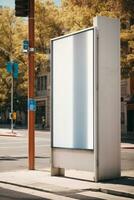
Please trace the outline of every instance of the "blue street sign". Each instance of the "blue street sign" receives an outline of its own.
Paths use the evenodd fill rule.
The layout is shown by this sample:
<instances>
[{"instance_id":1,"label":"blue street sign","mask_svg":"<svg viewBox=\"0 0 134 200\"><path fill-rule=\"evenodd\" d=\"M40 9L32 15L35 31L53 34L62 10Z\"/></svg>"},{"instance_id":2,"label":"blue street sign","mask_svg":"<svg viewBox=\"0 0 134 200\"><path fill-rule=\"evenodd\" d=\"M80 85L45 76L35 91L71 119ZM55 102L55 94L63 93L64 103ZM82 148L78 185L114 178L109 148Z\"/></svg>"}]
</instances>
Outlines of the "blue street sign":
<instances>
[{"instance_id":1,"label":"blue street sign","mask_svg":"<svg viewBox=\"0 0 134 200\"><path fill-rule=\"evenodd\" d=\"M18 63L10 62L9 61L6 65L7 72L9 73L13 73L13 77L16 78L18 78Z\"/></svg>"},{"instance_id":2,"label":"blue street sign","mask_svg":"<svg viewBox=\"0 0 134 200\"><path fill-rule=\"evenodd\" d=\"M18 63L13 63L13 77L17 79L18 77Z\"/></svg>"},{"instance_id":3,"label":"blue street sign","mask_svg":"<svg viewBox=\"0 0 134 200\"><path fill-rule=\"evenodd\" d=\"M29 41L28 40L24 40L23 43L23 52L27 52L29 48Z\"/></svg>"},{"instance_id":4,"label":"blue street sign","mask_svg":"<svg viewBox=\"0 0 134 200\"><path fill-rule=\"evenodd\" d=\"M36 101L33 99L29 99L28 102L28 110L31 111L36 111Z\"/></svg>"},{"instance_id":5,"label":"blue street sign","mask_svg":"<svg viewBox=\"0 0 134 200\"><path fill-rule=\"evenodd\" d=\"M8 73L12 73L13 62L12 64L12 62L8 62L6 65L6 68Z\"/></svg>"}]
</instances>

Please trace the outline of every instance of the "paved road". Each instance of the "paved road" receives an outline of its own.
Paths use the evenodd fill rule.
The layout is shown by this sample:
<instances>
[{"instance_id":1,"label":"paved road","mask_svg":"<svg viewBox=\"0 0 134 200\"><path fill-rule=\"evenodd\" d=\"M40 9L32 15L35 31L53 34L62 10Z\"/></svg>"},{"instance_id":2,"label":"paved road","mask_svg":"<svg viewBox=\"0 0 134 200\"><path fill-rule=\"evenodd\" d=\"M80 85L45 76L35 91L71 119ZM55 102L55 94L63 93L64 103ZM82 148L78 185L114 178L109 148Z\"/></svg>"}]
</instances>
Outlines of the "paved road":
<instances>
[{"instance_id":1,"label":"paved road","mask_svg":"<svg viewBox=\"0 0 134 200\"><path fill-rule=\"evenodd\" d=\"M17 137L12 137L4 136L6 137L0 136L0 171L13 171L21 169L26 169L28 166L28 158L27 160L28 154L28 142L27 131L25 130L21 130L16 132L21 136ZM42 131L38 131L34 134L36 135L35 141L36 145L35 153L36 152L35 166L37 170L42 170L49 167L50 165L50 133L48 132Z\"/></svg>"},{"instance_id":2,"label":"paved road","mask_svg":"<svg viewBox=\"0 0 134 200\"><path fill-rule=\"evenodd\" d=\"M28 161L27 157L28 153L28 148L27 150L28 144L27 131L25 130L18 130L20 131L16 131L21 134L20 135L19 137L7 137L0 136L0 172L5 171L15 171L21 169L26 169L28 166ZM50 132L40 131L36 131L36 157L35 162L36 160L35 166L37 170L46 170L44 169L50 167ZM123 170L134 169L134 149L122 149L121 152L121 165Z\"/></svg>"},{"instance_id":3,"label":"paved road","mask_svg":"<svg viewBox=\"0 0 134 200\"><path fill-rule=\"evenodd\" d=\"M15 191L2 188L0 188L0 199L3 200L14 200L12 199L16 200L14 199L19 200L46 200L44 199L48 200L45 198L41 198L41 197L29 194L26 194L22 192L19 192Z\"/></svg>"}]
</instances>

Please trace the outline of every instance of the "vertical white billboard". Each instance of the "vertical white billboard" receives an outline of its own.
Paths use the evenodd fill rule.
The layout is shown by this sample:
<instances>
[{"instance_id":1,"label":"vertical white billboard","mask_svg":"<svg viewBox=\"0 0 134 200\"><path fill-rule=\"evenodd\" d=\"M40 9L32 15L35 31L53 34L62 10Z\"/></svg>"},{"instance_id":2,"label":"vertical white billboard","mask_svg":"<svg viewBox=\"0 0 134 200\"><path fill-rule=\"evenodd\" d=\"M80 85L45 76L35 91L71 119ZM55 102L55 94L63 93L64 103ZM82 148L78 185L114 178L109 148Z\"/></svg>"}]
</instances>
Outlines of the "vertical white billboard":
<instances>
[{"instance_id":1,"label":"vertical white billboard","mask_svg":"<svg viewBox=\"0 0 134 200\"><path fill-rule=\"evenodd\" d=\"M81 149L93 149L94 143L93 139L94 131L93 125L94 113L94 29L92 28L83 31L68 35L58 38L52 40L52 98L52 147L64 148Z\"/></svg>"}]
</instances>

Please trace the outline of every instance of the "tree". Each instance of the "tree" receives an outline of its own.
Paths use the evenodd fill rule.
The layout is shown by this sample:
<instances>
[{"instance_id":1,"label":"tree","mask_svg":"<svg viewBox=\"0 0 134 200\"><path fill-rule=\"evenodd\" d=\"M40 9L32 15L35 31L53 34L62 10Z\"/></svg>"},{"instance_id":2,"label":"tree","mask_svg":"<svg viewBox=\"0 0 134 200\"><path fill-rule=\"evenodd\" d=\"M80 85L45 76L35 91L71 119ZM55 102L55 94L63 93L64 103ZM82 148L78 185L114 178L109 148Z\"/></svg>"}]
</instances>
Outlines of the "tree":
<instances>
[{"instance_id":1,"label":"tree","mask_svg":"<svg viewBox=\"0 0 134 200\"><path fill-rule=\"evenodd\" d=\"M39 0L37 0L36 3L35 25L35 35L36 55L36 64L35 62L36 67L36 71L39 72L42 68L44 72L45 71L50 71L49 61L50 45L50 39L54 37L56 37L62 34L62 27L59 16L59 11L58 9L53 2L54 1L49 0L44 2Z\"/></svg>"},{"instance_id":2,"label":"tree","mask_svg":"<svg viewBox=\"0 0 134 200\"><path fill-rule=\"evenodd\" d=\"M133 55L134 49L134 1L132 0L96 0L63 0L62 3L62 7L60 8L61 14L61 18L63 25L64 23L64 28L65 32L70 32L78 30L92 26L92 20L96 15L107 16L114 18L119 18L121 22L121 66L123 70L122 71L122 77L127 77L133 74L134 68L134 57Z\"/></svg>"},{"instance_id":3,"label":"tree","mask_svg":"<svg viewBox=\"0 0 134 200\"><path fill-rule=\"evenodd\" d=\"M5 100L10 98L10 91L11 83L10 79L11 75L6 72L6 63L9 61L13 60L19 62L19 77L17 81L16 80L14 86L16 91L16 92L20 93L21 92L23 97L24 93L26 96L27 86L27 61L26 57L22 54L21 50L22 40L27 37L27 30L25 22L19 18L19 19L15 17L14 12L12 9L2 8L0 10L0 72L1 76L0 89L0 100L1 102L5 102Z\"/></svg>"}]
</instances>

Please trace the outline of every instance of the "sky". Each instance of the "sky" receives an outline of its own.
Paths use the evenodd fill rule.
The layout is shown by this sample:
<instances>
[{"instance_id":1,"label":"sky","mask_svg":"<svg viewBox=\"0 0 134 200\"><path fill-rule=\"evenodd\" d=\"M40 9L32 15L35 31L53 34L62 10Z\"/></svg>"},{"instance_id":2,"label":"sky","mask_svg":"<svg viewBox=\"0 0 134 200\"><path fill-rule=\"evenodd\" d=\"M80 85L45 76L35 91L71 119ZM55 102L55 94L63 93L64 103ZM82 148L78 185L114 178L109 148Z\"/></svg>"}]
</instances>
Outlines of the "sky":
<instances>
[{"instance_id":1,"label":"sky","mask_svg":"<svg viewBox=\"0 0 134 200\"><path fill-rule=\"evenodd\" d=\"M13 8L15 4L15 0L0 0L0 5L5 6L12 7ZM57 5L59 5L61 0L54 0Z\"/></svg>"}]
</instances>

